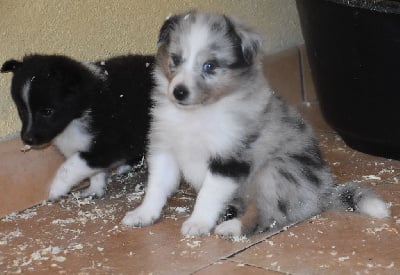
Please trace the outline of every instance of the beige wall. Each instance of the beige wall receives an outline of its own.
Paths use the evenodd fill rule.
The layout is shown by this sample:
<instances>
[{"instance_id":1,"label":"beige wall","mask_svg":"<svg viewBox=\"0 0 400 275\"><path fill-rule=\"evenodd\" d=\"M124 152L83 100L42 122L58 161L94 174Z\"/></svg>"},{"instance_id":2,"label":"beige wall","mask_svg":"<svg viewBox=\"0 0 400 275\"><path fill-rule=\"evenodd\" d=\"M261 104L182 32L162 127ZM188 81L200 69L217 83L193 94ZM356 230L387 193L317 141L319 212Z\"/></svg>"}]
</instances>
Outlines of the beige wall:
<instances>
[{"instance_id":1,"label":"beige wall","mask_svg":"<svg viewBox=\"0 0 400 275\"><path fill-rule=\"evenodd\" d=\"M264 48L267 53L275 52L302 43L302 39L294 0L152 0L65 0L61 1L53 0L0 0L0 65L9 58L20 58L27 53L65 54L83 60L93 60L128 53L154 53L156 49L156 39L159 28L169 14L190 9L207 10L216 11L238 16L244 19L261 32L265 39ZM17 132L21 126L9 94L11 74L1 74L0 79L0 137Z\"/></svg>"}]
</instances>

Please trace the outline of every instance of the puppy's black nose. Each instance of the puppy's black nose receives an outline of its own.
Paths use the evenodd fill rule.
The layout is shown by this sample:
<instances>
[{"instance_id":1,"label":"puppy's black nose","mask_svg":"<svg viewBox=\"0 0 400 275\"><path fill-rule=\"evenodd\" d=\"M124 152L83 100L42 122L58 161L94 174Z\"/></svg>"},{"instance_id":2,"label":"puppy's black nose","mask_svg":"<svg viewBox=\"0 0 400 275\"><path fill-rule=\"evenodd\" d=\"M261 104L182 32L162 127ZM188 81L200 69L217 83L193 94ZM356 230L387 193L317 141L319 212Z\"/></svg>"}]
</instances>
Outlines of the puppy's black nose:
<instances>
[{"instance_id":1,"label":"puppy's black nose","mask_svg":"<svg viewBox=\"0 0 400 275\"><path fill-rule=\"evenodd\" d=\"M28 145L37 145L37 140L34 135L32 135L28 133L25 133L21 135L21 138L24 143Z\"/></svg>"},{"instance_id":2,"label":"puppy's black nose","mask_svg":"<svg viewBox=\"0 0 400 275\"><path fill-rule=\"evenodd\" d=\"M173 93L174 97L179 101L183 101L184 100L188 97L189 93L188 89L183 85L179 85L174 88Z\"/></svg>"},{"instance_id":3,"label":"puppy's black nose","mask_svg":"<svg viewBox=\"0 0 400 275\"><path fill-rule=\"evenodd\" d=\"M22 138L23 142L28 145L34 145L35 141L35 138L33 136L27 135L23 135Z\"/></svg>"}]
</instances>

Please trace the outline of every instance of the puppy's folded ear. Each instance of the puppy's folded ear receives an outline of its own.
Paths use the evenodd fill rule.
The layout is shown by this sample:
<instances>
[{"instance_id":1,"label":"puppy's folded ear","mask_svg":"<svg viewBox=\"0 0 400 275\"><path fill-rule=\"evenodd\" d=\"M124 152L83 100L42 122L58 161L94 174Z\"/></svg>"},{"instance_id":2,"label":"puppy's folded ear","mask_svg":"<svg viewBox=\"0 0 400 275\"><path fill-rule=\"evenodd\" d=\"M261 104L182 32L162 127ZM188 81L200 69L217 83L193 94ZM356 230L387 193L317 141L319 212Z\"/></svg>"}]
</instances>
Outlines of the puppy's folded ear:
<instances>
[{"instance_id":1,"label":"puppy's folded ear","mask_svg":"<svg viewBox=\"0 0 400 275\"><path fill-rule=\"evenodd\" d=\"M12 59L8 60L2 65L2 66L0 70L1 73L12 72L13 72L17 69L22 65L22 62Z\"/></svg>"},{"instance_id":2,"label":"puppy's folded ear","mask_svg":"<svg viewBox=\"0 0 400 275\"><path fill-rule=\"evenodd\" d=\"M254 59L260 52L262 43L262 39L260 35L257 33L250 30L239 26L238 31L240 37L241 36L242 40L242 44L243 54L246 61L250 64Z\"/></svg>"},{"instance_id":3,"label":"puppy's folded ear","mask_svg":"<svg viewBox=\"0 0 400 275\"><path fill-rule=\"evenodd\" d=\"M252 64L257 55L260 53L262 44L262 39L259 33L252 30L241 23L241 22L234 18L228 18L226 15L225 18L228 28L229 32L233 32L230 34L235 40L239 40L241 45L243 57L247 64Z\"/></svg>"},{"instance_id":4,"label":"puppy's folded ear","mask_svg":"<svg viewBox=\"0 0 400 275\"><path fill-rule=\"evenodd\" d=\"M171 16L165 21L160 30L158 38L157 45L160 46L169 40L169 36L172 30L174 30L174 29L181 17L180 15L175 15Z\"/></svg>"}]
</instances>

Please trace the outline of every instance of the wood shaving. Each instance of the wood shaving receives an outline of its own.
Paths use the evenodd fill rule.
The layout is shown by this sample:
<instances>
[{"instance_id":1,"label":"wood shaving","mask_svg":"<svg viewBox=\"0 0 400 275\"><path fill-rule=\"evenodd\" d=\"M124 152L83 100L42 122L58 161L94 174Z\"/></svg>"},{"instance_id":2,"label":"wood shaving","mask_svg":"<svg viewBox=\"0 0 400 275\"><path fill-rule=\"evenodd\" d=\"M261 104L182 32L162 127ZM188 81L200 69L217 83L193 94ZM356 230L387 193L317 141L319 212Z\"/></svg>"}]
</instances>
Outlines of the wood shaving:
<instances>
[{"instance_id":1,"label":"wood shaving","mask_svg":"<svg viewBox=\"0 0 400 275\"><path fill-rule=\"evenodd\" d=\"M396 228L392 227L391 227L387 224L383 224L382 226L373 228L367 228L364 230L363 231L367 232L366 233L375 235L377 232L388 231L386 232L391 232L397 234L399 234L398 230Z\"/></svg>"},{"instance_id":2,"label":"wood shaving","mask_svg":"<svg viewBox=\"0 0 400 275\"><path fill-rule=\"evenodd\" d=\"M193 249L194 248L199 247L201 245L201 241L197 240L198 241L187 242L186 245Z\"/></svg>"},{"instance_id":3,"label":"wood shaving","mask_svg":"<svg viewBox=\"0 0 400 275\"><path fill-rule=\"evenodd\" d=\"M249 242L249 239L244 235L240 235L242 236L235 236L231 237L231 241L235 243L240 242Z\"/></svg>"},{"instance_id":4,"label":"wood shaving","mask_svg":"<svg viewBox=\"0 0 400 275\"><path fill-rule=\"evenodd\" d=\"M341 262L351 259L350 258L349 256L343 256L345 257L340 257L337 259Z\"/></svg>"},{"instance_id":5,"label":"wood shaving","mask_svg":"<svg viewBox=\"0 0 400 275\"><path fill-rule=\"evenodd\" d=\"M13 221L17 219L22 219L26 220L32 218L32 217L37 215L37 213L35 207L24 210L25 211L20 212L13 212L7 215L0 220L3 222L9 222Z\"/></svg>"},{"instance_id":6,"label":"wood shaving","mask_svg":"<svg viewBox=\"0 0 400 275\"><path fill-rule=\"evenodd\" d=\"M7 234L1 233L0 234L0 245L7 245L9 241L15 238L23 236L22 232L18 229L16 230L11 232Z\"/></svg>"},{"instance_id":7,"label":"wood shaving","mask_svg":"<svg viewBox=\"0 0 400 275\"><path fill-rule=\"evenodd\" d=\"M362 176L363 179L368 180L381 180L381 177L373 175L365 175L367 176Z\"/></svg>"},{"instance_id":8,"label":"wood shaving","mask_svg":"<svg viewBox=\"0 0 400 275\"><path fill-rule=\"evenodd\" d=\"M20 151L24 153L25 153L31 150L33 148L29 145L25 144L24 146L20 148Z\"/></svg>"}]
</instances>

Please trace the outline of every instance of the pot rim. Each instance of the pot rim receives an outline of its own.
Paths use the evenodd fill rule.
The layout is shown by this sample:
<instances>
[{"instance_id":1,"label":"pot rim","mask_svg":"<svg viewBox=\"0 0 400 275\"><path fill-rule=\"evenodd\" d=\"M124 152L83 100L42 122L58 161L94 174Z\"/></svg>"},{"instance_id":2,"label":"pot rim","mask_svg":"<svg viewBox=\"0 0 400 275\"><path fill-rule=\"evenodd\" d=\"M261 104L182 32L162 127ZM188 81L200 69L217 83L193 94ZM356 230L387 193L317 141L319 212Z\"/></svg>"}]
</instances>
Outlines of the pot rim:
<instances>
[{"instance_id":1,"label":"pot rim","mask_svg":"<svg viewBox=\"0 0 400 275\"><path fill-rule=\"evenodd\" d=\"M346 6L354 7L364 9L378 12L392 14L400 14L400 0L324 0L327 1Z\"/></svg>"}]
</instances>

